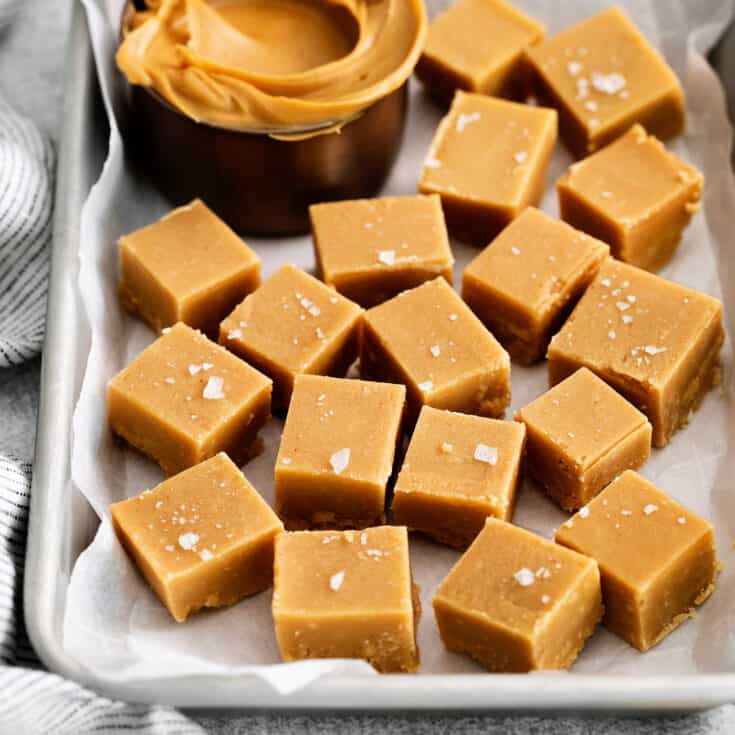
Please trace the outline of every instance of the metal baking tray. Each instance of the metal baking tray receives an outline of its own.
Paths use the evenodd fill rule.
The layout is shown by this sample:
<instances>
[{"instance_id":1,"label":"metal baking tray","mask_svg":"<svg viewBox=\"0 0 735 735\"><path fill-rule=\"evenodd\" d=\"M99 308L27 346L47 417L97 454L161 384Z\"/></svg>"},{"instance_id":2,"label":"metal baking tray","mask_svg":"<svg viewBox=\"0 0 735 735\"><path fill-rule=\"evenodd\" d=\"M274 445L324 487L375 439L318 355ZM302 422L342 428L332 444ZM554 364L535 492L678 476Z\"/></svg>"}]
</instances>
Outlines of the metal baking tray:
<instances>
[{"instance_id":1,"label":"metal baking tray","mask_svg":"<svg viewBox=\"0 0 735 735\"><path fill-rule=\"evenodd\" d=\"M281 695L261 680L244 676L176 677L152 681L119 682L113 675L97 676L80 666L62 647L62 625L66 591L74 561L90 541L96 527L96 517L70 481L70 455L72 415L82 379L78 355L88 352L81 306L77 295L78 247L82 204L103 166L108 130L97 85L83 7L75 2L66 69L64 124L60 155L46 346L44 354L25 584L25 615L29 635L40 658L50 670L76 681L111 698L160 703L189 708L376 709L547 711L559 710L680 711L703 709L735 700L735 674L621 676L547 672L524 675L387 675L371 677L335 676L325 677L290 695Z\"/></svg>"}]
</instances>

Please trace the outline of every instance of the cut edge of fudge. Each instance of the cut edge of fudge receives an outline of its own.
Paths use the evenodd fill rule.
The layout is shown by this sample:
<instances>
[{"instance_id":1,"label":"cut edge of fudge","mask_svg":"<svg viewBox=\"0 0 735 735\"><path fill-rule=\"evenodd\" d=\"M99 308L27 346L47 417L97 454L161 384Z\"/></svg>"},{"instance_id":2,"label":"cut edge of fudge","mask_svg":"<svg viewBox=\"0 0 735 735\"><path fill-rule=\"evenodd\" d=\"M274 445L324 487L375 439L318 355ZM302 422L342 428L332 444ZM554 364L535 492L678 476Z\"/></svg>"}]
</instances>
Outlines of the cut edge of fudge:
<instances>
[{"instance_id":1,"label":"cut edge of fudge","mask_svg":"<svg viewBox=\"0 0 735 735\"><path fill-rule=\"evenodd\" d=\"M631 270L644 278L664 281L676 290L707 302L713 306L711 318L703 327L701 333L710 337L708 346L700 346L699 352L703 353L692 370L679 378L678 385L674 391L679 398L673 411L665 415L665 407L661 405L658 391L667 386L660 383L654 385L647 381L642 381L613 369L608 364L598 365L596 360L580 354L573 355L561 343L581 311L586 299L591 297L590 289L582 297L567 321L552 339L547 352L549 385L553 387L581 367L586 367L610 385L637 408L646 414L653 427L653 447L665 447L675 432L687 426L692 413L698 409L708 391L721 383L721 369L720 352L725 336L722 320L722 303L717 299L709 295L667 280L631 265L609 259L601 268L590 287L605 276L605 270L608 266ZM652 395L647 388L655 391Z\"/></svg>"},{"instance_id":2,"label":"cut edge of fudge","mask_svg":"<svg viewBox=\"0 0 735 735\"><path fill-rule=\"evenodd\" d=\"M490 614L463 606L446 593L445 587L452 576L461 573L462 565L467 563L465 558L472 550L472 544L441 582L433 598L433 604L441 639L448 650L469 656L491 672L524 672L543 668L566 669L573 664L600 621L604 611L601 594L599 568L595 560L566 547L560 547L571 552L584 564L572 584L562 595L561 604L567 609L576 607L578 595L587 587L594 601L584 613L574 639L556 655L556 660L550 660L546 650L548 643L559 639L568 617L558 605L554 615L535 625L533 630L541 629L541 641L522 635L519 631L491 618ZM491 517L486 520L484 529L473 544L478 543L482 535L493 525L500 527L506 526L516 532L526 534L542 545L560 546L529 531ZM484 646L473 646L460 639L463 633L466 640L469 621L483 628ZM496 651L502 643L507 643L510 638L516 662L498 661ZM533 577L533 571L522 568L517 575L527 572ZM454 625L454 618L463 617L461 625ZM526 580L522 575L518 583L526 587ZM539 644L541 649L542 659L537 659Z\"/></svg>"},{"instance_id":3,"label":"cut edge of fudge","mask_svg":"<svg viewBox=\"0 0 735 735\"><path fill-rule=\"evenodd\" d=\"M686 115L684 94L680 81L658 49L650 42L619 6L615 5L589 16L554 36L546 38L539 43L526 49L524 53L529 70L530 84L535 95L541 102L557 109L559 113L559 135L574 156L581 159L613 141L635 122L639 123L665 141L681 134L685 127ZM662 106L665 114L661 114L654 105L646 116L632 112L620 113L598 131L596 136L591 137L588 127L565 98L558 94L553 83L544 72L537 57L543 52L545 43L549 43L582 25L605 15L613 15L642 47L652 53L660 68L669 79L670 86L663 97Z\"/></svg>"},{"instance_id":4,"label":"cut edge of fudge","mask_svg":"<svg viewBox=\"0 0 735 735\"><path fill-rule=\"evenodd\" d=\"M574 164L558 179L556 186L561 219L573 226L608 243L615 258L652 272L658 271L669 261L677 249L693 216L699 211L704 180L700 171L666 148L662 141L650 134L636 122L632 127L588 157ZM666 161L678 169L679 186L662 198L653 214L647 212L635 219L617 218L603 207L591 201L586 193L573 184L573 177L579 167L594 165L597 155L626 142L628 138L634 138L636 143L653 146ZM655 228L661 231L659 237L653 238L650 231Z\"/></svg>"},{"instance_id":5,"label":"cut edge of fudge","mask_svg":"<svg viewBox=\"0 0 735 735\"><path fill-rule=\"evenodd\" d=\"M500 13L528 31L530 37L528 43L519 45L517 50L498 58L484 69L483 73L474 77L468 69L462 69L450 60L443 57L427 43L416 67L416 75L431 95L443 104L449 105L457 88L465 91L517 100L522 100L527 93L528 81L528 73L523 52L526 47L542 41L545 33L545 26L534 18L504 0L495 0ZM451 7L442 11L442 16L450 11Z\"/></svg>"},{"instance_id":6,"label":"cut edge of fudge","mask_svg":"<svg viewBox=\"0 0 735 735\"><path fill-rule=\"evenodd\" d=\"M131 448L156 462L167 475L174 475L223 451L238 464L243 464L260 452L261 447L258 435L260 430L271 417L272 380L249 364L245 363L197 330L179 321L140 352L108 381L106 389L107 421L113 434ZM183 329L206 340L208 346L222 351L222 357L240 370L245 369L259 384L253 386L248 401L222 418L221 425L217 431L211 431L205 441L199 441L198 437L171 423L163 427L159 416L144 399L125 389L120 384L121 377L144 353L156 349L159 341L172 331ZM162 442L170 444L172 435L179 441L173 460L172 453L165 457L158 449ZM136 412L136 421L122 420L116 415L126 406L133 406ZM227 442L222 440L223 435L233 434ZM137 429L131 425L143 421L143 425ZM232 423L240 430L231 431ZM191 446L183 446L183 442L189 442ZM268 401L262 401L266 394Z\"/></svg>"},{"instance_id":7,"label":"cut edge of fudge","mask_svg":"<svg viewBox=\"0 0 735 735\"><path fill-rule=\"evenodd\" d=\"M274 592L272 605L275 633L281 658L284 662L303 660L310 657L292 655L285 634L281 629L280 621L289 622L295 612L305 612L286 607L277 593L282 567L279 558L278 548L281 543L287 543L288 537L297 534L309 534L325 538L351 535L359 537L377 528L387 528L402 531L405 544L406 577L408 581L409 589L408 611L397 607L393 612L376 611L376 618L388 623L401 612L411 612L411 642L408 660L397 665L390 660L391 656L384 660L380 657L373 655L359 656L381 673L416 673L420 664L420 652L418 642L418 627L422 610L420 599L420 588L416 585L411 564L407 528L395 526L378 526L358 531L346 530L326 531L322 530L285 532L276 537L274 555ZM349 613L342 611L339 615L344 619L354 619L357 623L365 617L365 610ZM330 586L334 590L338 590L343 580L334 575L330 580ZM331 613L327 612L316 617L329 618ZM344 658L340 653L336 652L334 657ZM324 657L324 652L320 650L320 657Z\"/></svg>"},{"instance_id":8,"label":"cut edge of fudge","mask_svg":"<svg viewBox=\"0 0 735 735\"><path fill-rule=\"evenodd\" d=\"M566 547L593 558L594 551L573 538L574 523L586 522L609 502L606 494L614 492L619 483L635 481L656 500L672 505L683 514L678 520L683 526L687 526L687 517L696 519L702 526L701 533L690 541L686 548L664 564L642 589L635 589L620 577L620 569L613 569L605 562L599 562L605 610L603 625L641 652L647 651L658 644L684 622L696 616L697 610L713 593L722 564L717 558L713 527L708 521L687 508L633 470L628 470L622 474L586 506L558 528L555 534L556 542ZM644 615L646 607L650 607L651 596L670 600L668 579L683 566L695 577L700 570L695 568L697 559L691 559L693 548L707 542L709 547L708 555L705 561L708 571L700 575L705 579L686 580L694 583L694 589L686 592L683 608L676 612L656 631L646 631ZM658 505L650 504L643 508L643 514L656 513ZM626 623L633 621L634 630L626 629ZM644 596L641 601L636 595L642 592ZM687 557L687 563L682 562L683 557ZM677 582L682 578L677 575Z\"/></svg>"}]
</instances>

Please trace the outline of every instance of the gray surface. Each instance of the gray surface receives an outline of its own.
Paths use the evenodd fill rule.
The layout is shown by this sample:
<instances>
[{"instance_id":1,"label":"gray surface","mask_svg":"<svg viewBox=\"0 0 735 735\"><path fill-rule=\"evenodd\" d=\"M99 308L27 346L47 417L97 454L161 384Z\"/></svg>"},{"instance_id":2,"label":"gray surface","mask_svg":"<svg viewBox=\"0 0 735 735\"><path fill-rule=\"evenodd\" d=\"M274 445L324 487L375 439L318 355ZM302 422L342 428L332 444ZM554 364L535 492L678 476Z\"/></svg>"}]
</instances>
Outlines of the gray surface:
<instances>
[{"instance_id":1,"label":"gray surface","mask_svg":"<svg viewBox=\"0 0 735 735\"><path fill-rule=\"evenodd\" d=\"M565 732L569 733L658 732L685 733L722 733L735 731L735 710L730 706L711 713L675 718L622 721L614 718L591 720L568 718L545 719L537 717L512 718L472 716L418 717L414 715L272 715L261 713L236 719L197 717L198 721L211 732L235 733L246 732L336 732L437 733L455 730L460 732L521 733ZM62 0L27 0L16 23L0 35L0 89L18 109L30 115L54 138L58 137L64 33L67 23L69 3ZM38 396L39 365L37 360L24 368L0 373L0 433L6 451L12 451L23 457L29 457L32 451Z\"/></svg>"}]
</instances>

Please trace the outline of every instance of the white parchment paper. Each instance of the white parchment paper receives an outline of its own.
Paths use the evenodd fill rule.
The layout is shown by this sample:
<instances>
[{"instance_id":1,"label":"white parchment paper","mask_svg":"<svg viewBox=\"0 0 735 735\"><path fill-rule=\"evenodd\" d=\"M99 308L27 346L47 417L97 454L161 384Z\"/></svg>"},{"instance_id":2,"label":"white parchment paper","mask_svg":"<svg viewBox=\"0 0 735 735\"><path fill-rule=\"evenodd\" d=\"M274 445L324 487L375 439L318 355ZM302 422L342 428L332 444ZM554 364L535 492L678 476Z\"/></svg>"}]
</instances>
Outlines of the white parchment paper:
<instances>
[{"instance_id":1,"label":"white parchment paper","mask_svg":"<svg viewBox=\"0 0 735 735\"><path fill-rule=\"evenodd\" d=\"M202 674L250 673L262 677L285 694L326 673L347 669L369 676L375 672L364 662L324 661L279 664L270 611L271 593L267 591L230 608L198 614L185 624L176 624L137 573L117 543L109 523L108 504L156 485L163 477L154 463L114 444L106 423L105 390L107 381L155 337L146 327L123 312L116 298L118 237L155 220L171 207L126 165L117 123L125 118L124 83L113 62L122 0L85 0L98 69L112 129L109 154L103 173L85 205L82 218L80 290L87 315L91 348L73 427L72 479L102 519L96 538L76 562L66 600L64 642L69 653L90 670L126 680ZM575 672L637 674L735 671L735 566L731 549L735 531L734 452L735 418L731 332L723 353L723 387L709 393L687 430L677 433L668 448L654 451L642 474L715 524L720 557L726 565L714 595L697 616L644 656L601 628L590 641L575 666ZM693 219L679 250L661 275L724 299L729 329L735 322L735 255L731 246L735 207L735 190L729 159L731 133L718 80L702 57L732 16L731 0L634 0L622 3L644 32L665 54L686 86L689 119L686 135L671 144L676 153L705 171L705 212ZM471 660L447 652L440 642L431 607L433 591L458 557L457 552L415 537L410 544L415 579L422 589L423 614L419 629L423 673L481 672ZM412 82L410 116L402 152L384 193L414 194L423 160L441 113ZM528 480L520 492L514 522L547 537L566 517ZM551 34L609 4L600 0L521 0L518 5L542 19ZM314 267L310 237L275 240L247 239L262 258L265 277L286 261L310 270ZM243 470L268 501L273 501L273 471L282 423L275 418L264 431L265 451ZM524 368L512 365L513 411L546 390L546 367ZM553 182L572 161L560 144L552 161L543 209L558 215ZM456 282L475 249L455 242ZM432 13L447 3L429 1Z\"/></svg>"}]
</instances>

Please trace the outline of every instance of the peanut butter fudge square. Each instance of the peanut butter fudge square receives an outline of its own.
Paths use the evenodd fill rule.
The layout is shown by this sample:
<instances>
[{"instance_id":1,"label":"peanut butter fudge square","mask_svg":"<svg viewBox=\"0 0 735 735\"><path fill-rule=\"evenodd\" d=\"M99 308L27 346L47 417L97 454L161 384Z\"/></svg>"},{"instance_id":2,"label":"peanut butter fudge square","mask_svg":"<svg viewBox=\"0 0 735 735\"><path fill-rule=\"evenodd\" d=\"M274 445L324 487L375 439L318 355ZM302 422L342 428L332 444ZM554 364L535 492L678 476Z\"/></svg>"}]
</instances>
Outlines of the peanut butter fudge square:
<instances>
[{"instance_id":1,"label":"peanut butter fudge square","mask_svg":"<svg viewBox=\"0 0 735 735\"><path fill-rule=\"evenodd\" d=\"M357 356L362 309L295 266L286 263L239 305L221 324L219 342L240 357L271 377L274 382L273 404L275 408L284 409L289 402L295 376L299 374L316 374L343 375Z\"/></svg>"},{"instance_id":2,"label":"peanut butter fudge square","mask_svg":"<svg viewBox=\"0 0 735 735\"><path fill-rule=\"evenodd\" d=\"M640 123L651 133L662 139L668 139L680 134L684 129L685 115L684 95L678 79L661 55L649 42L618 6L613 6L526 50L526 54L532 69L532 88L541 102L558 109L561 137L572 152L581 158L595 151L628 130L633 123Z\"/></svg>"},{"instance_id":3,"label":"peanut butter fudge square","mask_svg":"<svg viewBox=\"0 0 735 735\"><path fill-rule=\"evenodd\" d=\"M420 611L418 596L412 581L406 528L381 526L360 531L328 532L307 531L281 534L276 543L273 612L277 640L283 661L291 661L312 658L363 658L382 673L415 672L420 664L415 632Z\"/></svg>"},{"instance_id":4,"label":"peanut butter fudge square","mask_svg":"<svg viewBox=\"0 0 735 735\"><path fill-rule=\"evenodd\" d=\"M647 415L653 427L653 445L659 447L665 446L675 431L687 424L690 413L697 408L705 393L720 380L720 348L724 338L721 303L715 298L666 280L630 265L608 259L568 320L549 345L548 358L550 384L554 385L582 366L588 367Z\"/></svg>"},{"instance_id":5,"label":"peanut butter fudge square","mask_svg":"<svg viewBox=\"0 0 735 735\"><path fill-rule=\"evenodd\" d=\"M461 549L467 548L484 526L487 517L492 516L509 521L512 517L525 445L525 426L514 423L440 410L423 406L394 489L392 508L394 522L422 532L442 543Z\"/></svg>"},{"instance_id":6,"label":"peanut butter fudge square","mask_svg":"<svg viewBox=\"0 0 735 735\"><path fill-rule=\"evenodd\" d=\"M571 666L602 616L599 570L595 561L522 529L494 518L488 518L482 531L437 589L433 602L441 638L450 651L467 654L491 672L525 672L538 669L565 669Z\"/></svg>"},{"instance_id":7,"label":"peanut butter fudge square","mask_svg":"<svg viewBox=\"0 0 735 735\"><path fill-rule=\"evenodd\" d=\"M416 74L434 96L444 102L450 102L456 89L490 95L522 99L527 91L527 74L523 50L542 39L544 34L543 25L503 0L460 0L439 14L430 24L425 48L416 68Z\"/></svg>"},{"instance_id":8,"label":"peanut butter fudge square","mask_svg":"<svg viewBox=\"0 0 735 735\"><path fill-rule=\"evenodd\" d=\"M551 336L557 331L593 278L609 251L607 245L533 208L528 208L501 232L499 236L469 264L463 274L462 298L509 352L512 358L523 364L532 364L544 356Z\"/></svg>"},{"instance_id":9,"label":"peanut butter fudge square","mask_svg":"<svg viewBox=\"0 0 735 735\"><path fill-rule=\"evenodd\" d=\"M410 420L414 422L422 405L501 418L510 402L510 361L507 353L447 283L439 278L399 295L365 313L360 361L362 378L406 384Z\"/></svg>"},{"instance_id":10,"label":"peanut butter fudge square","mask_svg":"<svg viewBox=\"0 0 735 735\"><path fill-rule=\"evenodd\" d=\"M200 608L228 606L270 587L273 579L274 540L283 528L273 511L225 454L221 453L167 480L151 490L111 506L112 521L117 535L145 578L176 621L181 622Z\"/></svg>"},{"instance_id":11,"label":"peanut butter fudge square","mask_svg":"<svg viewBox=\"0 0 735 735\"><path fill-rule=\"evenodd\" d=\"M323 281L363 307L371 307L437 276L443 276L451 285L453 260L439 196L390 197L333 202L310 206L310 214L317 267Z\"/></svg>"},{"instance_id":12,"label":"peanut butter fudge square","mask_svg":"<svg viewBox=\"0 0 735 735\"><path fill-rule=\"evenodd\" d=\"M595 154L573 165L557 182L561 218L574 226L609 243L616 258L649 270L657 270L667 262L675 250L693 214L699 211L703 180L699 171L666 150L661 142L646 133L640 125L636 125L620 138Z\"/></svg>"},{"instance_id":13,"label":"peanut butter fudge square","mask_svg":"<svg viewBox=\"0 0 735 735\"><path fill-rule=\"evenodd\" d=\"M519 411L515 417L527 427L527 454L526 467L529 473L564 510L576 510L584 505L624 470L640 468L650 455L652 428L646 417L631 404L588 369L582 368Z\"/></svg>"},{"instance_id":14,"label":"peanut butter fudge square","mask_svg":"<svg viewBox=\"0 0 735 735\"><path fill-rule=\"evenodd\" d=\"M605 610L603 624L642 652L648 650L694 613L694 608L704 602L712 592L718 566L712 528L710 524L685 508L633 471L626 471L598 496L557 530L556 541L597 560L600 569Z\"/></svg>"},{"instance_id":15,"label":"peanut butter fudge square","mask_svg":"<svg viewBox=\"0 0 735 735\"><path fill-rule=\"evenodd\" d=\"M383 523L386 486L391 475L404 412L406 391L404 386L318 376L296 376L294 389L281 440L275 471L276 511L289 529L332 528L360 528Z\"/></svg>"},{"instance_id":16,"label":"peanut butter fudge square","mask_svg":"<svg viewBox=\"0 0 735 735\"><path fill-rule=\"evenodd\" d=\"M221 320L260 284L260 261L257 255L199 199L172 211L155 223L124 236L119 241L121 273L119 291L123 306L146 322L157 332L180 321L211 336L216 337Z\"/></svg>"},{"instance_id":17,"label":"peanut butter fudge square","mask_svg":"<svg viewBox=\"0 0 735 735\"><path fill-rule=\"evenodd\" d=\"M458 91L449 111L438 127L420 178L419 191L425 194L439 193L449 229L456 237L484 246L527 206L538 204L545 189L546 172L556 139L557 122L556 111Z\"/></svg>"},{"instance_id":18,"label":"peanut butter fudge square","mask_svg":"<svg viewBox=\"0 0 735 735\"><path fill-rule=\"evenodd\" d=\"M176 473L224 451L238 463L244 462L249 456L260 429L270 417L272 381L194 329L180 323L168 330L112 379L108 386L108 420L113 431L131 445L157 462L168 475Z\"/></svg>"}]
</instances>

